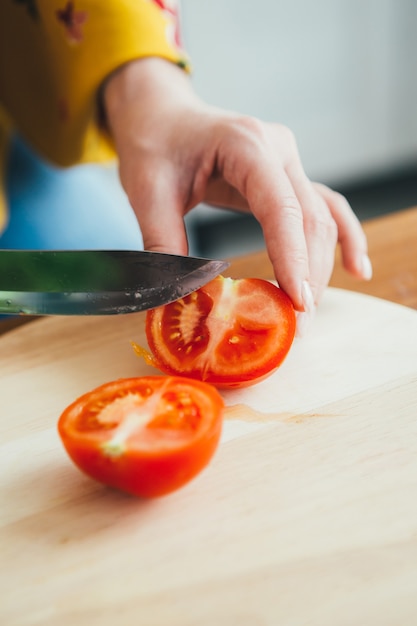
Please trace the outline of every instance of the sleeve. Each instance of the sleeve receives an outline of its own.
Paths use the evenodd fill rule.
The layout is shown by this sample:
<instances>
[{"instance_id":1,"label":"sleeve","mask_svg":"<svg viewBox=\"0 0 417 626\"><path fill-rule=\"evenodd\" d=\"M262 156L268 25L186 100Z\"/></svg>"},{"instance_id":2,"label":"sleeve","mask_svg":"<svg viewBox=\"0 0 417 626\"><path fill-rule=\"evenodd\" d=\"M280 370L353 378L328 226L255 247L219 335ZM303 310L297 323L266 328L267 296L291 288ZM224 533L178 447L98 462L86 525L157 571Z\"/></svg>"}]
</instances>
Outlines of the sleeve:
<instances>
[{"instance_id":1,"label":"sleeve","mask_svg":"<svg viewBox=\"0 0 417 626\"><path fill-rule=\"evenodd\" d=\"M97 94L104 79L119 66L134 59L150 56L162 57L188 70L189 63L180 43L178 7L174 0L0 0L0 104L13 124L38 153L53 163L62 166L85 162L97 162L115 158L110 140L100 126Z\"/></svg>"}]
</instances>

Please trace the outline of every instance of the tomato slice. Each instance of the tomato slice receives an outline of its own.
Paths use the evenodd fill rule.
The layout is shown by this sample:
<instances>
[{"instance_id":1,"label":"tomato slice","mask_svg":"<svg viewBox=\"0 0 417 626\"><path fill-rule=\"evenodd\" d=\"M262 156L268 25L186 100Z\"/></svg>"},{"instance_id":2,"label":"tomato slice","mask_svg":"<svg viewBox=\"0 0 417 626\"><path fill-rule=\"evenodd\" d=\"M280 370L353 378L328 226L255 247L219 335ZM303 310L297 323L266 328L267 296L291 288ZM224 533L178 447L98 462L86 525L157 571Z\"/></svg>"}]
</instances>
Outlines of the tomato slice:
<instances>
[{"instance_id":1,"label":"tomato slice","mask_svg":"<svg viewBox=\"0 0 417 626\"><path fill-rule=\"evenodd\" d=\"M269 282L258 278L234 279L219 276L193 293L170 304L148 311L146 321L147 341L156 365L161 371L173 375L181 375L208 382L220 387L239 387L255 383L269 375L282 363L292 344L296 325L295 311L289 298L281 289Z\"/></svg>"},{"instance_id":2,"label":"tomato slice","mask_svg":"<svg viewBox=\"0 0 417 626\"><path fill-rule=\"evenodd\" d=\"M83 395L65 409L58 422L58 431L67 452L75 464L88 475L100 482L138 496L147 497L161 496L178 489L198 474L208 463L214 454L220 438L224 403L217 390L210 385L181 377L150 376L146 377L121 379L103 385Z\"/></svg>"}]
</instances>

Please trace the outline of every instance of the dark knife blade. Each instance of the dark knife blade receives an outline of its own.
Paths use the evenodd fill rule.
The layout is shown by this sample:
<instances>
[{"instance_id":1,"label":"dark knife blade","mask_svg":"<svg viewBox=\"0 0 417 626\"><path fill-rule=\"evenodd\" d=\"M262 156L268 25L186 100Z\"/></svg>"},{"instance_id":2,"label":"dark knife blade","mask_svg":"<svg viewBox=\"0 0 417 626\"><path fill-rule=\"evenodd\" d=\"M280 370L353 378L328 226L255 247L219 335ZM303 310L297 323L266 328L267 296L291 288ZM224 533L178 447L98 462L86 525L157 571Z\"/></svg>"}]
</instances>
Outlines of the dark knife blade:
<instances>
[{"instance_id":1,"label":"dark knife blade","mask_svg":"<svg viewBox=\"0 0 417 626\"><path fill-rule=\"evenodd\" d=\"M36 315L106 315L130 313L157 307L185 296L204 285L228 267L228 263L223 261L145 251L81 250L40 251L30 250L0 250L0 313Z\"/></svg>"}]
</instances>

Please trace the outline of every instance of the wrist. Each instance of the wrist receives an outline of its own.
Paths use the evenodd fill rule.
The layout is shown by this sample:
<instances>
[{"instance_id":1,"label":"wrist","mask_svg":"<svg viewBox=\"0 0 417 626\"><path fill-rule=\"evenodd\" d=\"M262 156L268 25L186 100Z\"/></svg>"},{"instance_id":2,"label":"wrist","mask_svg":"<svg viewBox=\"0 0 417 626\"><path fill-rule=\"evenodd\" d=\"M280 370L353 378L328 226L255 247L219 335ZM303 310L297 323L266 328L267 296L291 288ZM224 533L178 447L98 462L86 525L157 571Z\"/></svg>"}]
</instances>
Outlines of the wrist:
<instances>
[{"instance_id":1,"label":"wrist","mask_svg":"<svg viewBox=\"0 0 417 626\"><path fill-rule=\"evenodd\" d=\"M131 110L132 104L136 113L150 114L157 107L159 116L163 108L170 109L177 102L197 101L197 97L192 89L190 78L185 71L169 61L158 57L147 57L134 60L120 67L106 80L102 90L102 108L106 125L112 133L116 132L119 124Z\"/></svg>"}]
</instances>

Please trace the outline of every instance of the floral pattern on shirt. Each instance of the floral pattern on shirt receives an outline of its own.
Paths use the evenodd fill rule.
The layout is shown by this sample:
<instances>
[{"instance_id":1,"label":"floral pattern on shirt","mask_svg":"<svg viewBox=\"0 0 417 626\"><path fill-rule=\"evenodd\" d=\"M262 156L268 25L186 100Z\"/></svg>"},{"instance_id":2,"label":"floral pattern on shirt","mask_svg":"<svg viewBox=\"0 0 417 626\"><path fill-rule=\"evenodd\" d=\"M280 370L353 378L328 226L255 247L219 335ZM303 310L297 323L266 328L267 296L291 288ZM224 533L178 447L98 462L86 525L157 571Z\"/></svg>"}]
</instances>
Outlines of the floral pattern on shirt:
<instances>
[{"instance_id":1,"label":"floral pattern on shirt","mask_svg":"<svg viewBox=\"0 0 417 626\"><path fill-rule=\"evenodd\" d=\"M70 0L66 3L65 7L56 11L56 16L59 22L64 26L67 38L70 43L75 44L81 43L83 39L83 33L82 28L87 20L88 16L87 12L83 11L77 11L75 8L75 2Z\"/></svg>"},{"instance_id":2,"label":"floral pattern on shirt","mask_svg":"<svg viewBox=\"0 0 417 626\"><path fill-rule=\"evenodd\" d=\"M150 0L162 10L167 19L166 35L171 44L179 48L182 47L179 24L179 5L177 0Z\"/></svg>"}]
</instances>

